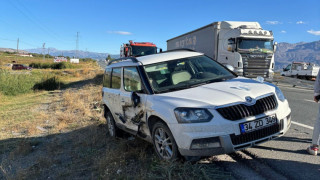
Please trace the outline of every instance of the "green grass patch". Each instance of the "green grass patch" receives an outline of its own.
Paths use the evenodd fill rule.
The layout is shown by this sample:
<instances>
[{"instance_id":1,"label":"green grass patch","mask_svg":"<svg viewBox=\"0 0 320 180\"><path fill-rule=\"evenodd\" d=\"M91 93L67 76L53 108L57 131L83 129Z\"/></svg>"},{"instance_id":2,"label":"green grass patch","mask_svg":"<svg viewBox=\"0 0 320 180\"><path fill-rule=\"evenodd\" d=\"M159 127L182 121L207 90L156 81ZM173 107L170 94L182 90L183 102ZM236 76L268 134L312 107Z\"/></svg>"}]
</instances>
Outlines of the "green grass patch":
<instances>
[{"instance_id":1,"label":"green grass patch","mask_svg":"<svg viewBox=\"0 0 320 180\"><path fill-rule=\"evenodd\" d=\"M58 78L55 76L49 74L43 73L36 73L24 71L15 72L3 70L0 70L0 92L4 95L15 96L13 95L23 94L31 92L35 90L52 90L59 89L61 84Z\"/></svg>"},{"instance_id":2,"label":"green grass patch","mask_svg":"<svg viewBox=\"0 0 320 180\"><path fill-rule=\"evenodd\" d=\"M73 68L73 65L71 63L67 62L52 63L44 62L46 63L34 62L32 63L30 63L29 66L36 69L69 69Z\"/></svg>"}]
</instances>

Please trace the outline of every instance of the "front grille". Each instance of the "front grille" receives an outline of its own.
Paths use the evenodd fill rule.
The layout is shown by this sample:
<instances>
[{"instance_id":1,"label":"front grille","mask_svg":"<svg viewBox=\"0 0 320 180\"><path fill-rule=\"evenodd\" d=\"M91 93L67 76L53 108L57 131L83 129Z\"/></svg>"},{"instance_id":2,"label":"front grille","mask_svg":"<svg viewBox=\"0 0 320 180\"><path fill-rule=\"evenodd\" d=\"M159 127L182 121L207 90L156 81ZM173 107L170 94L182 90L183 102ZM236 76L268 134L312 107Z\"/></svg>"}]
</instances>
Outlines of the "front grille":
<instances>
[{"instance_id":1,"label":"front grille","mask_svg":"<svg viewBox=\"0 0 320 180\"><path fill-rule=\"evenodd\" d=\"M256 140L272 135L279 132L283 129L283 120L281 120L279 124L277 124L261 129L251 132L235 136L237 135L234 134L230 135L231 140L233 145L237 145L242 144Z\"/></svg>"},{"instance_id":2,"label":"front grille","mask_svg":"<svg viewBox=\"0 0 320 180\"><path fill-rule=\"evenodd\" d=\"M263 113L267 111L275 109L277 106L277 101L275 95L271 95L257 100L255 104L254 105L248 106L244 104L239 104L231 106L220 108L217 109L217 110L220 114L222 116L226 119L231 120L233 121L242 119L246 117L255 116Z\"/></svg>"},{"instance_id":3,"label":"front grille","mask_svg":"<svg viewBox=\"0 0 320 180\"><path fill-rule=\"evenodd\" d=\"M267 56L266 58L263 54L263 57L261 57L258 54L256 58L255 55L242 55L243 61L243 72L245 77L254 78L258 76L267 77L269 77L269 71L270 65L272 58L272 56ZM251 57L252 56L254 57Z\"/></svg>"},{"instance_id":4,"label":"front grille","mask_svg":"<svg viewBox=\"0 0 320 180\"><path fill-rule=\"evenodd\" d=\"M245 59L244 63L243 61L244 65L245 65L249 68L258 68L269 69L270 65L271 59Z\"/></svg>"},{"instance_id":5,"label":"front grille","mask_svg":"<svg viewBox=\"0 0 320 180\"><path fill-rule=\"evenodd\" d=\"M266 78L269 77L269 69L250 69L244 68L243 76L244 75L246 77L251 78L255 78L259 76Z\"/></svg>"}]
</instances>

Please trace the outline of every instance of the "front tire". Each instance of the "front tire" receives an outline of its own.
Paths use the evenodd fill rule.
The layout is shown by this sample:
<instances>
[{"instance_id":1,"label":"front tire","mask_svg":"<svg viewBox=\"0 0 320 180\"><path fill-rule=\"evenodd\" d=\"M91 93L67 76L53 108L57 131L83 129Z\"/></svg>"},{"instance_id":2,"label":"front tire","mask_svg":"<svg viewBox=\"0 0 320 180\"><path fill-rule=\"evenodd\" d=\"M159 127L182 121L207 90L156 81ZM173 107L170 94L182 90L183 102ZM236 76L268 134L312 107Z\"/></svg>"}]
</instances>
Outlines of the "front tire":
<instances>
[{"instance_id":1,"label":"front tire","mask_svg":"<svg viewBox=\"0 0 320 180\"><path fill-rule=\"evenodd\" d=\"M179 155L178 148L173 136L171 132L167 126L163 123L162 122L158 122L153 126L152 131L152 139L154 146L154 148L156 152L160 159L168 161L172 161L177 159Z\"/></svg>"}]
</instances>

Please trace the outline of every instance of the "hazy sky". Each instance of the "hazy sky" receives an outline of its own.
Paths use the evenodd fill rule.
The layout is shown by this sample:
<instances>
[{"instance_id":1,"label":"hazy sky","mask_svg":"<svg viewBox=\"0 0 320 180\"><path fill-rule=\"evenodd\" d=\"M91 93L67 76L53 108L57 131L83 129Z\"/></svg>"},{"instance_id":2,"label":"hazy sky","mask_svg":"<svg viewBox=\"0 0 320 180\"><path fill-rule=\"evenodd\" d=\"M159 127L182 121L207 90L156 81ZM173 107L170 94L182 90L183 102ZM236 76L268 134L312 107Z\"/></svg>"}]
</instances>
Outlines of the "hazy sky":
<instances>
[{"instance_id":1,"label":"hazy sky","mask_svg":"<svg viewBox=\"0 0 320 180\"><path fill-rule=\"evenodd\" d=\"M159 47L166 49L166 40L216 21L258 21L263 28L274 32L275 41L294 43L303 41L308 42L320 40L320 0L210 0L160 0L156 1L150 0L36 0L1 0L0 5L0 47L16 48L18 37L20 41L19 49L26 49L42 47L43 42L48 47L66 50L76 49L76 35L79 31L79 49L91 51L118 54L120 45L131 40L142 42L153 42Z\"/></svg>"}]
</instances>

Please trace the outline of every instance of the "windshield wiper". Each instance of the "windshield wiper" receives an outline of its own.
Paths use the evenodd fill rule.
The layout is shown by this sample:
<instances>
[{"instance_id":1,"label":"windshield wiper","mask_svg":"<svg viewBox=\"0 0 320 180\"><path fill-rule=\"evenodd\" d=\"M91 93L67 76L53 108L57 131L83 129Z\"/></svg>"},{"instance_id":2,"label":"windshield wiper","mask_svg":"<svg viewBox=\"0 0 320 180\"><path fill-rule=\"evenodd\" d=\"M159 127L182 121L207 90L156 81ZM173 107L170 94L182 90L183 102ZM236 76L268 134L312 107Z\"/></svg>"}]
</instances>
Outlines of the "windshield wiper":
<instances>
[{"instance_id":1,"label":"windshield wiper","mask_svg":"<svg viewBox=\"0 0 320 180\"><path fill-rule=\"evenodd\" d=\"M164 93L174 91L185 89L189 88L189 86L184 86L182 87L177 87L171 88L164 90L157 91L157 93Z\"/></svg>"}]
</instances>

